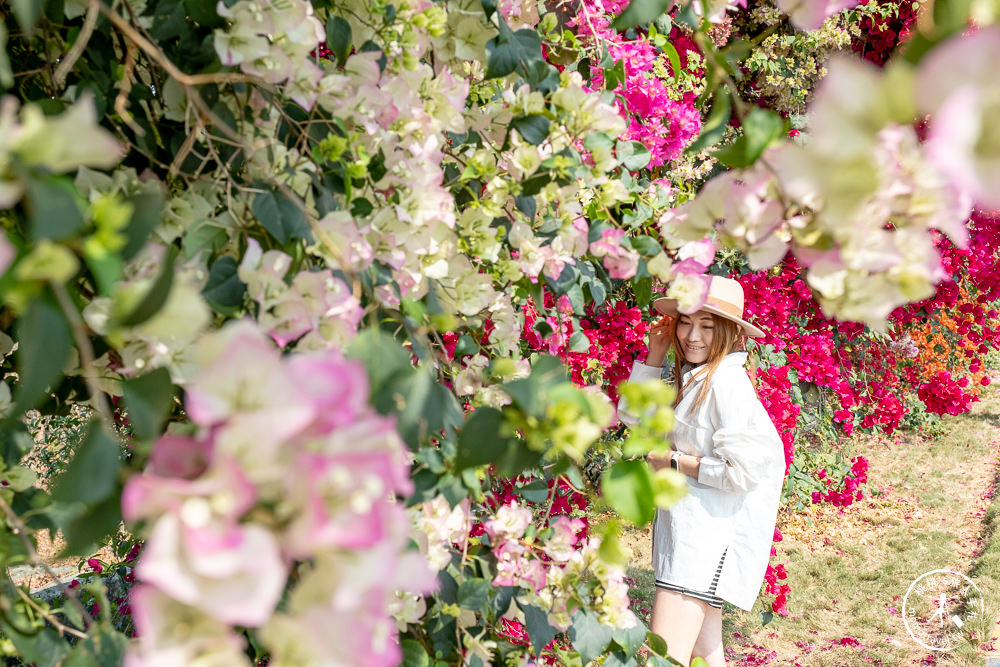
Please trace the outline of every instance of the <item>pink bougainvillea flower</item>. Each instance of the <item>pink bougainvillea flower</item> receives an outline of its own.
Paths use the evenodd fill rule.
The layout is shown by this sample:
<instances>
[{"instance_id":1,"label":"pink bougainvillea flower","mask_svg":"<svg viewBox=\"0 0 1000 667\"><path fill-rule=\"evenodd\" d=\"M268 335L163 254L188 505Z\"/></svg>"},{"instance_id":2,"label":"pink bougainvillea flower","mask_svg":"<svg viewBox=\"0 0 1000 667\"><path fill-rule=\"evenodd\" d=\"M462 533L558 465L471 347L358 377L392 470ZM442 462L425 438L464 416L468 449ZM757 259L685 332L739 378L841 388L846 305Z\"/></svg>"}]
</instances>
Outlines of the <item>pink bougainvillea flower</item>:
<instances>
[{"instance_id":1,"label":"pink bougainvillea flower","mask_svg":"<svg viewBox=\"0 0 1000 667\"><path fill-rule=\"evenodd\" d=\"M316 418L306 435L321 435L330 433L333 429L353 424L360 415L367 413L368 379L363 365L359 361L345 359L338 350L329 350L319 354L297 355L288 360L287 369L290 378L303 392L315 410Z\"/></svg>"},{"instance_id":2,"label":"pink bougainvillea flower","mask_svg":"<svg viewBox=\"0 0 1000 667\"><path fill-rule=\"evenodd\" d=\"M181 602L196 607L208 615L223 622L250 627L260 626L272 615L286 583L288 567L281 557L277 541L271 532L258 525L228 525L211 521L207 502L194 499L186 502L179 515L166 513L157 520L150 533L143 555L136 568L139 578Z\"/></svg>"},{"instance_id":3,"label":"pink bougainvillea flower","mask_svg":"<svg viewBox=\"0 0 1000 667\"><path fill-rule=\"evenodd\" d=\"M163 471L152 468L130 478L122 493L122 513L125 521L132 523L157 517L164 512L181 512L188 499L195 499L213 507L215 515L228 521L236 521L251 507L256 498L256 490L238 463L230 457L220 457L206 474L196 479L166 476ZM172 438L167 442L176 442Z\"/></svg>"},{"instance_id":4,"label":"pink bougainvillea flower","mask_svg":"<svg viewBox=\"0 0 1000 667\"><path fill-rule=\"evenodd\" d=\"M792 23L802 30L815 30L821 27L825 19L843 10L860 4L860 0L776 0L779 9L789 15Z\"/></svg>"},{"instance_id":5,"label":"pink bougainvillea flower","mask_svg":"<svg viewBox=\"0 0 1000 667\"><path fill-rule=\"evenodd\" d=\"M282 542L282 549L292 558L305 558L322 548L365 549L386 538L392 526L407 525L404 509L390 499L389 492L408 492L413 485L405 474L406 467L398 465L389 452L358 451L330 456L304 452L290 472L287 507L292 510L292 519ZM387 482L395 478L404 483L406 488L388 489ZM398 468L405 472L401 480Z\"/></svg>"},{"instance_id":6,"label":"pink bougainvillea flower","mask_svg":"<svg viewBox=\"0 0 1000 667\"><path fill-rule=\"evenodd\" d=\"M294 435L315 419L314 407L301 390L299 385L288 373L277 348L250 321L237 321L199 343L199 354L208 357L204 370L195 377L187 388L186 409L193 422L201 426L210 426L227 421L230 428L234 422L241 422L251 430L257 429L257 438L276 442Z\"/></svg>"}]
</instances>

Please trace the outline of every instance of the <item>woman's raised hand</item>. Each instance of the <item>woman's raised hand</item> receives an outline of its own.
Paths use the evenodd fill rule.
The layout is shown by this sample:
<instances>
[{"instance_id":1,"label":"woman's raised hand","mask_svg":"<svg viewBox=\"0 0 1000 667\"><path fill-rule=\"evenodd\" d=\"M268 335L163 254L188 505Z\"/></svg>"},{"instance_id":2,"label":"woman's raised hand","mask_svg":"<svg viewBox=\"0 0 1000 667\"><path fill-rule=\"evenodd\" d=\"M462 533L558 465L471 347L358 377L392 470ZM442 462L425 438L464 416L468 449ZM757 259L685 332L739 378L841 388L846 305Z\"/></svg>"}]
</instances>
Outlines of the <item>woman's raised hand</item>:
<instances>
[{"instance_id":1,"label":"woman's raised hand","mask_svg":"<svg viewBox=\"0 0 1000 667\"><path fill-rule=\"evenodd\" d=\"M648 331L648 351L646 365L653 366L662 366L665 356L671 345L673 340L673 331L675 323L675 319L666 315L662 315L657 320L653 322Z\"/></svg>"}]
</instances>

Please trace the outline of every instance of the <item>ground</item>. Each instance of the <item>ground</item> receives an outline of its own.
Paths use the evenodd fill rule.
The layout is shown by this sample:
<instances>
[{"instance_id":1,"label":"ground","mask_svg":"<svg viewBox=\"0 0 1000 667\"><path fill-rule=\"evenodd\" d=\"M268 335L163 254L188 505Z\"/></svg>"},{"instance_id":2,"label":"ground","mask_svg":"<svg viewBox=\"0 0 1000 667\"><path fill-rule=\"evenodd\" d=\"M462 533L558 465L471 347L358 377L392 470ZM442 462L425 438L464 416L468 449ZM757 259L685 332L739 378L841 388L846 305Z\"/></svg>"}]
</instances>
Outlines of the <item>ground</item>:
<instances>
[{"instance_id":1,"label":"ground","mask_svg":"<svg viewBox=\"0 0 1000 667\"><path fill-rule=\"evenodd\" d=\"M865 499L847 508L814 505L803 512L782 508L777 522L784 536L774 563L784 563L790 575L789 615L761 625L761 601L748 613L727 604L724 610L724 639L730 666L747 667L766 665L849 667L856 665L982 667L990 656L1000 661L1000 537L1000 498L995 496L1000 455L1000 391L988 391L968 415L946 418L944 435L933 439L907 433L886 437L858 436L849 441L849 452L868 457L870 465ZM930 651L912 639L903 621L903 602L911 583L923 574L940 568L968 575L982 593L984 613L975 618L965 609L961 645L948 651ZM651 604L650 529L628 536L634 555L629 574L633 581L634 608L645 617Z\"/></svg>"}]
</instances>

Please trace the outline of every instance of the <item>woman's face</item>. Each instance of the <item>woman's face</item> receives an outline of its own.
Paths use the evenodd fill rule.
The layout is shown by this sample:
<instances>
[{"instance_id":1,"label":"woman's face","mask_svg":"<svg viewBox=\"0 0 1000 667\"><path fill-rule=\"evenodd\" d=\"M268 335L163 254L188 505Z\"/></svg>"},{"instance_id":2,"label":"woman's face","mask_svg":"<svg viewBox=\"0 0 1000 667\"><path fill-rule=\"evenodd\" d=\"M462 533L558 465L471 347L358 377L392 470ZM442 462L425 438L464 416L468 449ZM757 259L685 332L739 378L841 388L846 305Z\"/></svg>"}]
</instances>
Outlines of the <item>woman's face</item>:
<instances>
[{"instance_id":1,"label":"woman's face","mask_svg":"<svg viewBox=\"0 0 1000 667\"><path fill-rule=\"evenodd\" d=\"M707 361L713 340L715 323L711 313L704 311L699 311L691 315L680 315L677 325L676 332L681 351L686 361L693 364L701 364Z\"/></svg>"}]
</instances>

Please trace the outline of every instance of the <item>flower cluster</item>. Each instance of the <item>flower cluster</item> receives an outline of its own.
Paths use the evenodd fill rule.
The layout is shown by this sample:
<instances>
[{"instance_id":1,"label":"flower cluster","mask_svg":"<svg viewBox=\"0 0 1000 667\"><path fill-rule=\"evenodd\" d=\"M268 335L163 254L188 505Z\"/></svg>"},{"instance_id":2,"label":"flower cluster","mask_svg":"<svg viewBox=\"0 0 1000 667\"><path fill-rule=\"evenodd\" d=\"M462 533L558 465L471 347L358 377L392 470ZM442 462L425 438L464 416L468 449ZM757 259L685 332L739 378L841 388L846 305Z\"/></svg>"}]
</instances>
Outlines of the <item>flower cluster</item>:
<instances>
[{"instance_id":1,"label":"flower cluster","mask_svg":"<svg viewBox=\"0 0 1000 667\"><path fill-rule=\"evenodd\" d=\"M343 349L354 337L361 319L361 307L347 285L329 271L303 271L295 274L290 285L285 283L285 276L292 264L292 257L279 250L263 251L256 240L251 239L238 270L238 277L246 284L249 295L258 305L258 323L281 348L293 341L297 341L296 348L301 351L329 348Z\"/></svg>"},{"instance_id":2,"label":"flower cluster","mask_svg":"<svg viewBox=\"0 0 1000 667\"><path fill-rule=\"evenodd\" d=\"M309 58L326 36L323 25L313 14L313 4L304 0L293 0L274 3L269 0L241 0L231 6L222 3L218 9L219 15L229 20L230 24L226 30L216 30L214 36L215 49L222 64L228 66L239 66L242 71L271 84L284 84L290 98L306 109L311 109L315 103L319 83L324 72Z\"/></svg>"},{"instance_id":3,"label":"flower cluster","mask_svg":"<svg viewBox=\"0 0 1000 667\"><path fill-rule=\"evenodd\" d=\"M849 472L840 481L839 488L833 478L828 475L826 469L820 469L816 477L829 487L825 492L816 491L812 493L812 500L813 504L824 502L841 507L846 507L863 498L863 492L859 486L867 482L868 460L862 456L852 458L852 465Z\"/></svg>"},{"instance_id":4,"label":"flower cluster","mask_svg":"<svg viewBox=\"0 0 1000 667\"><path fill-rule=\"evenodd\" d=\"M969 387L969 379L964 377L956 381L948 372L939 372L938 374L918 387L918 396L924 403L928 412L940 415L945 414L958 415L969 411L971 403L978 400L976 396L965 389Z\"/></svg>"},{"instance_id":5,"label":"flower cluster","mask_svg":"<svg viewBox=\"0 0 1000 667\"><path fill-rule=\"evenodd\" d=\"M197 355L203 366L187 387L186 409L197 429L193 434L169 433L156 443L145 471L129 480L122 499L123 515L130 524L144 524L148 540L135 573L140 581L130 598L140 638L129 656L129 665L160 664L165 660L188 664L212 658L235 665L248 664L237 627L256 628L275 665L303 664L339 656L361 665L398 665L400 647L391 640L395 625L387 610L397 591L427 592L434 581L416 552L407 552L408 520L392 495L411 492L406 453L390 419L376 415L367 404L368 391L364 368L333 351L283 358L272 342L247 321L231 324L198 342ZM288 587L287 602L279 612L276 607Z\"/></svg>"},{"instance_id":6,"label":"flower cluster","mask_svg":"<svg viewBox=\"0 0 1000 667\"><path fill-rule=\"evenodd\" d=\"M783 616L788 616L787 597L790 592L790 586L786 583L778 583L787 579L787 570L784 564L773 565L769 561L765 574L765 594L775 596L770 603L770 610ZM777 549L775 545L783 540L783 536L780 530L776 525L774 532L770 555L772 559L777 556Z\"/></svg>"},{"instance_id":7,"label":"flower cluster","mask_svg":"<svg viewBox=\"0 0 1000 667\"><path fill-rule=\"evenodd\" d=\"M622 63L624 76L613 89L618 96L617 109L629 122L622 138L641 142L650 151L649 167L658 167L680 156L681 152L698 136L701 128L701 117L694 104L697 93L693 90L681 91L673 87L681 78L680 73L667 70L663 64L666 57L647 35L628 40L622 33L610 28L611 21L628 3L621 0L585 0L580 3L579 13L570 23L585 44L597 50L604 48L614 62ZM698 64L700 54L683 49L677 51L688 74L700 79L704 76ZM605 73L595 68L590 84L596 91L605 88ZM690 52L696 57L688 58Z\"/></svg>"}]
</instances>

